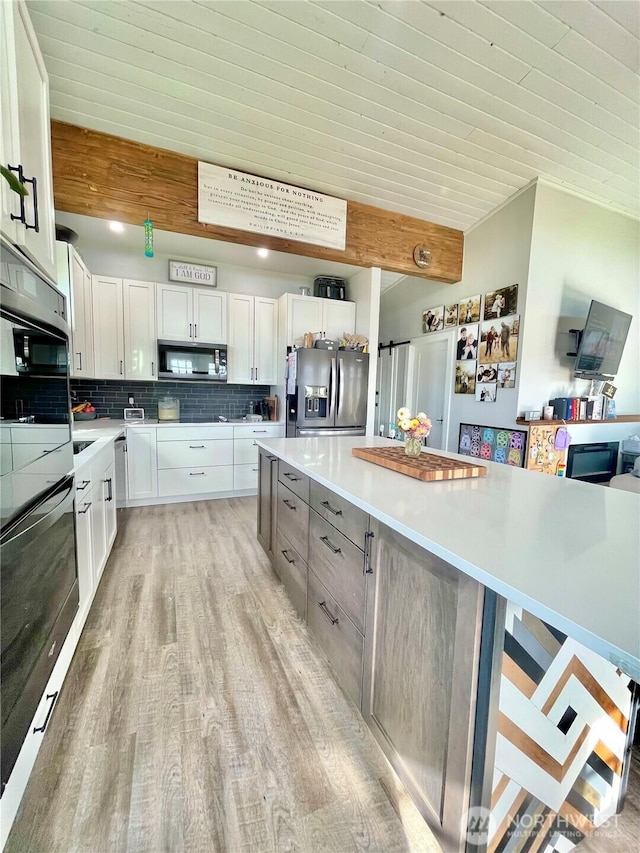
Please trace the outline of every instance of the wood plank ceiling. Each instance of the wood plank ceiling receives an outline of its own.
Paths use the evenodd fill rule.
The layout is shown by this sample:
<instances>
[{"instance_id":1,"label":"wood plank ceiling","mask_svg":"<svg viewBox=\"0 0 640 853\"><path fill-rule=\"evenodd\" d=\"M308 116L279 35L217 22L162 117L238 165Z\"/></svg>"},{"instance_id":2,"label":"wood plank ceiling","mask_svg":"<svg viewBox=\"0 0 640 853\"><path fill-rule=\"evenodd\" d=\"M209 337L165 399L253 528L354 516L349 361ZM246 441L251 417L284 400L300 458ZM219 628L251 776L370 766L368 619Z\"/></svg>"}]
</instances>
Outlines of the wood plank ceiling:
<instances>
[{"instance_id":1,"label":"wood plank ceiling","mask_svg":"<svg viewBox=\"0 0 640 853\"><path fill-rule=\"evenodd\" d=\"M28 5L50 76L53 118L464 230L538 175L634 216L640 213L640 4L634 0L554 0L550 2L453 0L374 2L363 0L312 2L305 0L198 2L179 0L128 2L32 0Z\"/></svg>"}]
</instances>

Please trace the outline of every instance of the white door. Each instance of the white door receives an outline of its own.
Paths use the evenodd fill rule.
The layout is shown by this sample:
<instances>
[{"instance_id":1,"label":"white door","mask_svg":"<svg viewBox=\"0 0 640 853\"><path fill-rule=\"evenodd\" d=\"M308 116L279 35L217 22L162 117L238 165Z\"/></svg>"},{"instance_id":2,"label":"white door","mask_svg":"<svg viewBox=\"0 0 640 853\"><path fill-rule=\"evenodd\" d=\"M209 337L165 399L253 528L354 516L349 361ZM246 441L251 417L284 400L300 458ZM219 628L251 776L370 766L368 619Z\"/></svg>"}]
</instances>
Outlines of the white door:
<instances>
[{"instance_id":1,"label":"white door","mask_svg":"<svg viewBox=\"0 0 640 853\"><path fill-rule=\"evenodd\" d=\"M25 199L25 219L27 227L18 230L18 245L56 281L55 235L50 133L49 94L49 80L25 4L14 4L15 50L18 107L19 145L20 162L26 179L36 178L36 185L27 182L29 194Z\"/></svg>"},{"instance_id":2,"label":"white door","mask_svg":"<svg viewBox=\"0 0 640 853\"><path fill-rule=\"evenodd\" d=\"M343 337L344 333L353 334L355 330L355 311L356 307L354 302L336 300L322 299L322 330L326 338L333 340L340 341Z\"/></svg>"},{"instance_id":3,"label":"white door","mask_svg":"<svg viewBox=\"0 0 640 853\"><path fill-rule=\"evenodd\" d=\"M209 288L193 288L193 297L194 341L201 343L227 343L227 333L226 320L227 314L226 293L216 291Z\"/></svg>"},{"instance_id":4,"label":"white door","mask_svg":"<svg viewBox=\"0 0 640 853\"><path fill-rule=\"evenodd\" d=\"M314 297L306 297L299 295L287 294L287 336L286 345L291 346L295 345L302 346L305 332L322 332L322 300Z\"/></svg>"},{"instance_id":5,"label":"white door","mask_svg":"<svg viewBox=\"0 0 640 853\"><path fill-rule=\"evenodd\" d=\"M123 316L123 292L122 279L99 276L92 276L92 296L94 331L94 345L95 377L105 379L124 379L124 339Z\"/></svg>"},{"instance_id":6,"label":"white door","mask_svg":"<svg viewBox=\"0 0 640 853\"><path fill-rule=\"evenodd\" d=\"M278 385L278 305L277 300L260 297L255 297L254 324L254 379L256 384L267 385Z\"/></svg>"},{"instance_id":7,"label":"white door","mask_svg":"<svg viewBox=\"0 0 640 853\"><path fill-rule=\"evenodd\" d=\"M71 308L72 349L71 368L71 375L79 378L94 377L94 366L91 275L73 248L69 247L71 281L70 280Z\"/></svg>"},{"instance_id":8,"label":"white door","mask_svg":"<svg viewBox=\"0 0 640 853\"><path fill-rule=\"evenodd\" d=\"M390 427L395 421L395 413L391 413L391 389L393 354L393 348L381 350L378 360L377 378L375 423L374 427L376 435L388 436Z\"/></svg>"},{"instance_id":9,"label":"white door","mask_svg":"<svg viewBox=\"0 0 640 853\"><path fill-rule=\"evenodd\" d=\"M228 313L228 334L227 379L229 383L244 384L253 384L254 374L254 297L240 294L229 294Z\"/></svg>"},{"instance_id":10,"label":"white door","mask_svg":"<svg viewBox=\"0 0 640 853\"><path fill-rule=\"evenodd\" d=\"M191 288L173 285L159 284L156 287L157 309L157 339L183 342L193 340L193 296Z\"/></svg>"},{"instance_id":11,"label":"white door","mask_svg":"<svg viewBox=\"0 0 640 853\"><path fill-rule=\"evenodd\" d=\"M452 378L452 337L448 336L422 340L412 345L413 356L412 381L412 413L425 412L432 422L432 429L426 444L431 448L446 450Z\"/></svg>"},{"instance_id":12,"label":"white door","mask_svg":"<svg viewBox=\"0 0 640 853\"><path fill-rule=\"evenodd\" d=\"M135 380L153 380L157 378L157 345L155 315L155 283L124 279L123 284L124 316L125 378Z\"/></svg>"},{"instance_id":13,"label":"white door","mask_svg":"<svg viewBox=\"0 0 640 853\"><path fill-rule=\"evenodd\" d=\"M127 451L126 455L128 494L128 499L133 500L157 497L158 493L157 473L156 428L139 426L127 429Z\"/></svg>"}]
</instances>

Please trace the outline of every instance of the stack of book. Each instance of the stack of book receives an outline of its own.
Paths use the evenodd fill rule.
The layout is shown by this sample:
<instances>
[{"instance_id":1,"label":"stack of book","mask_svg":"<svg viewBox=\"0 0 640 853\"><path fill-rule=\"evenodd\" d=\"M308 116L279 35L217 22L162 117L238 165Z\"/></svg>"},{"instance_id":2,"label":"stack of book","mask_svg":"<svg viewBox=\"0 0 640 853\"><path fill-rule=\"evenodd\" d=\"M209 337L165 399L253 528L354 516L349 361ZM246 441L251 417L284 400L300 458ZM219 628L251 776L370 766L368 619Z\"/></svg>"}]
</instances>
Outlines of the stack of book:
<instances>
[{"instance_id":1,"label":"stack of book","mask_svg":"<svg viewBox=\"0 0 640 853\"><path fill-rule=\"evenodd\" d=\"M575 421L582 420L603 420L606 416L603 405L604 399L601 395L596 397L560 397L549 401L549 405L553 406L554 412L553 416L555 420Z\"/></svg>"}]
</instances>

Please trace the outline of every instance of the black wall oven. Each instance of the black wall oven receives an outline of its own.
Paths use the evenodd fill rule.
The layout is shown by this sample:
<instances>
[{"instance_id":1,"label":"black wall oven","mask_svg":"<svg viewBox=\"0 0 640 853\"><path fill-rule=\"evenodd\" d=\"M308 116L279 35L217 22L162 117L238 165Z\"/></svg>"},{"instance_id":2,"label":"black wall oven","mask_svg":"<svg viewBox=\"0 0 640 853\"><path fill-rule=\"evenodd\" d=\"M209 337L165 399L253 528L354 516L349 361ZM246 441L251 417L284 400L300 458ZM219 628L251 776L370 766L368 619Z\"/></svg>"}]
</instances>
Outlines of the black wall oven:
<instances>
[{"instance_id":1,"label":"black wall oven","mask_svg":"<svg viewBox=\"0 0 640 853\"><path fill-rule=\"evenodd\" d=\"M0 490L1 728L0 732L1 786L3 791L77 610L78 594L75 541L73 458L68 367L68 338L62 295L26 260L3 241L0 245L0 332L2 348L0 363ZM30 359L24 359L26 340ZM38 358L33 359L35 341Z\"/></svg>"}]
</instances>

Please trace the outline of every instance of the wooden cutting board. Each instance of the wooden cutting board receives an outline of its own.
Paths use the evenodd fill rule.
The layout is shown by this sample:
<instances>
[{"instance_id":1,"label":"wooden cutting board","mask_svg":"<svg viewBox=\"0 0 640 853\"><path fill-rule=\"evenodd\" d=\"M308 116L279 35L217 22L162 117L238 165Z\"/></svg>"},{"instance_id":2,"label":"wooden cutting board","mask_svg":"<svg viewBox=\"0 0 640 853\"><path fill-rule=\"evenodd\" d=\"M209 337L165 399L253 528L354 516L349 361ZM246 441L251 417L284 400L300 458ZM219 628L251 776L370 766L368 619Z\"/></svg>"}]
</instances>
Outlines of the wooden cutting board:
<instances>
[{"instance_id":1,"label":"wooden cutting board","mask_svg":"<svg viewBox=\"0 0 640 853\"><path fill-rule=\"evenodd\" d=\"M485 476L487 471L486 466L463 462L459 460L434 455L423 451L418 458L407 457L403 447L387 447L385 448L353 448L352 452L354 456L395 471L425 481L438 481Z\"/></svg>"}]
</instances>

